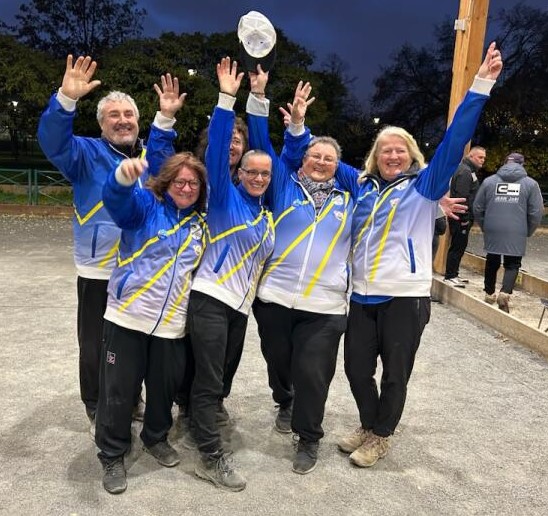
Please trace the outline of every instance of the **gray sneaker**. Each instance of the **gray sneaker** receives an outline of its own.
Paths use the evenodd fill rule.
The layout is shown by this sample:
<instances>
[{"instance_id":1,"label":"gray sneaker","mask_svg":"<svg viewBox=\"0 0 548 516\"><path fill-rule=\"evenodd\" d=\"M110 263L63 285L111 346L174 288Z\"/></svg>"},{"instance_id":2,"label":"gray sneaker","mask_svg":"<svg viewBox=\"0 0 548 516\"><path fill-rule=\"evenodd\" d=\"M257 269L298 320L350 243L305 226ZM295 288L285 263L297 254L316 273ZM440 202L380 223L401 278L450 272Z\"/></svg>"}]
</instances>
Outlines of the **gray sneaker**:
<instances>
[{"instance_id":1,"label":"gray sneaker","mask_svg":"<svg viewBox=\"0 0 548 516\"><path fill-rule=\"evenodd\" d=\"M111 494L118 494L123 492L127 489L126 470L125 470L123 457L111 460L102 462L104 474L102 480L104 489Z\"/></svg>"},{"instance_id":2,"label":"gray sneaker","mask_svg":"<svg viewBox=\"0 0 548 516\"><path fill-rule=\"evenodd\" d=\"M292 431L291 427L292 413L292 405L290 405L285 407L279 406L278 414L275 421L275 430L281 433L291 433Z\"/></svg>"},{"instance_id":3,"label":"gray sneaker","mask_svg":"<svg viewBox=\"0 0 548 516\"><path fill-rule=\"evenodd\" d=\"M166 467L173 467L179 464L180 460L179 456L177 452L167 441L160 441L152 446L150 447L143 446L143 450L147 452L153 456L160 464Z\"/></svg>"},{"instance_id":4,"label":"gray sneaker","mask_svg":"<svg viewBox=\"0 0 548 516\"><path fill-rule=\"evenodd\" d=\"M319 446L319 441L303 441L302 439L298 441L296 454L293 463L293 472L304 475L313 471L317 464L317 454Z\"/></svg>"},{"instance_id":5,"label":"gray sneaker","mask_svg":"<svg viewBox=\"0 0 548 516\"><path fill-rule=\"evenodd\" d=\"M198 461L195 467L195 474L200 478L208 481L212 483L217 487L234 492L242 491L246 486L246 481L244 477L234 470L232 463L232 459L223 453L218 453L207 456L202 456Z\"/></svg>"}]
</instances>

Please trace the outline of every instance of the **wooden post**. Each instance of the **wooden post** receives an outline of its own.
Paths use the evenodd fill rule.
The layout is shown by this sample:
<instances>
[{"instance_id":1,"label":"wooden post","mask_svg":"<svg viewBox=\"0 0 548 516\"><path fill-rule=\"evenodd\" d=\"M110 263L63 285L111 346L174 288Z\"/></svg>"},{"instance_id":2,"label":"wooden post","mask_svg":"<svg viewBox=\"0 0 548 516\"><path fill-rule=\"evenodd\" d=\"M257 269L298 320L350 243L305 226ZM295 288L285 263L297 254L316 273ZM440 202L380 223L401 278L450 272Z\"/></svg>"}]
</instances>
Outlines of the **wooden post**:
<instances>
[{"instance_id":1,"label":"wooden post","mask_svg":"<svg viewBox=\"0 0 548 516\"><path fill-rule=\"evenodd\" d=\"M487 18L489 5L489 0L460 0L460 4L458 18L455 22L456 37L452 73L452 83L447 123L449 125L457 108L473 81L475 75L482 61ZM442 275L445 271L446 257L449 244L449 231L440 237L439 247L434 262L434 270ZM468 144L464 154L470 149Z\"/></svg>"}]
</instances>

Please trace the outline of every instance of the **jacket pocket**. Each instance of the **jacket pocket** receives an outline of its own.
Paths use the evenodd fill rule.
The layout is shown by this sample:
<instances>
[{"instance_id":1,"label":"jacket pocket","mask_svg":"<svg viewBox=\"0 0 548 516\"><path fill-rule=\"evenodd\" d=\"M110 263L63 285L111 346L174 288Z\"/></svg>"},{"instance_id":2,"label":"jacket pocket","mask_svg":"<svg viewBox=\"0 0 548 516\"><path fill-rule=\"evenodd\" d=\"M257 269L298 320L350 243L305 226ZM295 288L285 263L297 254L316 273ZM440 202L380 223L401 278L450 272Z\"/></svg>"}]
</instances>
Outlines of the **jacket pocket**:
<instances>
[{"instance_id":1,"label":"jacket pocket","mask_svg":"<svg viewBox=\"0 0 548 516\"><path fill-rule=\"evenodd\" d=\"M227 244L223 249L217 261L213 270L213 272L218 273L218 272L222 266L230 249L230 244Z\"/></svg>"},{"instance_id":2,"label":"jacket pocket","mask_svg":"<svg viewBox=\"0 0 548 516\"><path fill-rule=\"evenodd\" d=\"M100 227L97 223L94 227L92 236L91 247L91 258L95 258L97 243L99 228Z\"/></svg>"},{"instance_id":3,"label":"jacket pocket","mask_svg":"<svg viewBox=\"0 0 548 516\"><path fill-rule=\"evenodd\" d=\"M410 269L411 273L415 273L416 271L415 253L414 252L413 241L410 237L407 240L409 254L410 264Z\"/></svg>"},{"instance_id":4,"label":"jacket pocket","mask_svg":"<svg viewBox=\"0 0 548 516\"><path fill-rule=\"evenodd\" d=\"M125 285L129 277L133 272L132 270L128 270L122 277L118 285L116 292L116 297L119 301L120 300Z\"/></svg>"}]
</instances>

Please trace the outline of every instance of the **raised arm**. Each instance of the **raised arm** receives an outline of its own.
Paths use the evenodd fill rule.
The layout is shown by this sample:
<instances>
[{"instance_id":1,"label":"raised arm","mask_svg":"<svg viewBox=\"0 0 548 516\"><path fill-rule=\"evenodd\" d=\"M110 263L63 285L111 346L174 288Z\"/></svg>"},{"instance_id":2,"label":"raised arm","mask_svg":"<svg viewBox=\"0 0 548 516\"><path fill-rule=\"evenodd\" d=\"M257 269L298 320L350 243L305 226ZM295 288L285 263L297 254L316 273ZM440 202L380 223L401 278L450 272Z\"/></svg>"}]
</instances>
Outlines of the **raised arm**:
<instances>
[{"instance_id":1,"label":"raised arm","mask_svg":"<svg viewBox=\"0 0 548 516\"><path fill-rule=\"evenodd\" d=\"M52 96L48 106L40 118L37 135L40 146L49 160L72 182L77 181L83 169L74 165L79 159L80 148L73 134L73 125L77 101L101 84L100 80L92 80L98 64L89 57L80 56L74 63L72 55L67 55L66 66L61 86L56 94Z\"/></svg>"},{"instance_id":2,"label":"raised arm","mask_svg":"<svg viewBox=\"0 0 548 516\"><path fill-rule=\"evenodd\" d=\"M147 145L146 155L149 166L148 173L153 176L157 175L165 159L175 154L173 143L177 135L173 127L176 121L175 116L178 111L183 107L187 94L185 93L180 93L179 85L179 81L177 77L172 77L170 73L161 76L160 86L155 83L154 88L158 96L159 104L159 109L152 124Z\"/></svg>"},{"instance_id":3,"label":"raised arm","mask_svg":"<svg viewBox=\"0 0 548 516\"><path fill-rule=\"evenodd\" d=\"M205 157L206 165L208 172L208 180L210 187L210 195L209 202L210 206L227 204L230 189L234 187L230 175L230 145L234 125L235 115L233 108L236 98L236 94L240 86L244 74L237 72L237 61L231 62L230 57L225 57L217 65L217 74L220 89L218 103L213 112L208 129L208 144Z\"/></svg>"},{"instance_id":4,"label":"raised arm","mask_svg":"<svg viewBox=\"0 0 548 516\"><path fill-rule=\"evenodd\" d=\"M305 125L305 117L308 107L315 101L315 97L310 97L312 87L309 82L299 81L295 90L293 102L287 104L287 109L280 107L280 111L284 117L284 123L286 126L286 130L284 134L284 145L280 157L289 168L293 170L299 169L308 146L311 136L309 129Z\"/></svg>"},{"instance_id":5,"label":"raised arm","mask_svg":"<svg viewBox=\"0 0 548 516\"><path fill-rule=\"evenodd\" d=\"M416 188L424 197L434 200L438 200L446 193L449 180L457 168L461 160L465 147L473 135L484 105L488 98L491 90L502 69L503 64L500 52L493 41L488 49L483 62L478 71L470 89L456 111L452 123L448 128L429 165L419 176L416 183Z\"/></svg>"}]
</instances>

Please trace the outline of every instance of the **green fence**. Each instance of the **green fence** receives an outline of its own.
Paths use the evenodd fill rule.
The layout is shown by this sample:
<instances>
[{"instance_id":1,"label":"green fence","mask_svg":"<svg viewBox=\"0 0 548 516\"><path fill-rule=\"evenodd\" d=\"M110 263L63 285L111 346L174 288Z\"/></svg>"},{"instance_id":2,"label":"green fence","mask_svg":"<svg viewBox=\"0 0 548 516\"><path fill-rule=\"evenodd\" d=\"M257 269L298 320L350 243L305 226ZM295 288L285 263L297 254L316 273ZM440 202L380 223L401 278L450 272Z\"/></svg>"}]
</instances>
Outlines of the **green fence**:
<instances>
[{"instance_id":1,"label":"green fence","mask_svg":"<svg viewBox=\"0 0 548 516\"><path fill-rule=\"evenodd\" d=\"M7 202L25 202L30 205L47 204L72 205L72 189L70 184L59 171L53 170L0 168L0 188L4 195L8 197ZM10 196L13 200L9 200Z\"/></svg>"}]
</instances>

